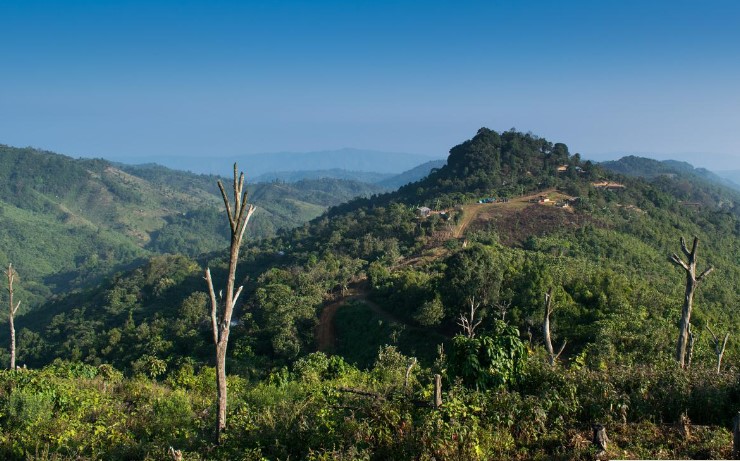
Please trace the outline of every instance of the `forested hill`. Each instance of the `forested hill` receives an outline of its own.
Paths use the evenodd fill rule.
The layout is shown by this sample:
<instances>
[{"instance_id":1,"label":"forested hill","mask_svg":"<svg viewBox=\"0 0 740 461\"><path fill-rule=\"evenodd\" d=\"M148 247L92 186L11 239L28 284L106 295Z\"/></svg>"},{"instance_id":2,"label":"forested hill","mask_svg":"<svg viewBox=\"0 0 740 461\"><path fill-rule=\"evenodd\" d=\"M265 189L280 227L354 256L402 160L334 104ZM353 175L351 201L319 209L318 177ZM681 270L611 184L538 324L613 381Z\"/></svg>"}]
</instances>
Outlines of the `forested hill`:
<instances>
[{"instance_id":1,"label":"forested hill","mask_svg":"<svg viewBox=\"0 0 740 461\"><path fill-rule=\"evenodd\" d=\"M28 296L23 307L32 306L49 295L87 284L152 253L180 253L194 255L223 248L229 243L226 228L222 224L222 203L216 184L217 176L197 175L155 166L134 167L116 164L100 159L77 159L31 148L16 148L0 145L0 213L4 221L0 231L0 264L12 262L24 280L19 289ZM379 192L379 187L351 181L325 179L286 184L277 182L249 185L251 197L258 207L248 239L255 240L275 235L277 229L296 226L320 215L329 207L354 197Z\"/></svg>"},{"instance_id":2,"label":"forested hill","mask_svg":"<svg viewBox=\"0 0 740 461\"><path fill-rule=\"evenodd\" d=\"M447 164L424 179L399 190L334 207L316 219L244 248L236 277L244 286L230 329L227 365L230 385L229 438L218 448L226 459L252 452L256 457L307 459L319 452L329 458L356 458L357 440L363 440L363 457L383 459L480 459L595 459L588 442L594 420L608 425L611 450L622 458L709 458L729 455L729 420L737 411L739 401L740 317L740 221L734 192L691 179L662 176L651 181L619 175L570 155L566 147L529 134L484 130L452 149ZM33 370L7 375L8 388L22 389L29 394L0 395L9 411L8 433L42 433L52 450L78 449L93 458L127 459L124 445L162 454L169 445L181 447L195 458L212 450L206 443L213 425L212 335L203 270L210 266L216 286L225 283L227 263L222 252L193 257L161 254L84 290L58 295L37 309L17 318L18 361ZM679 239L697 237L697 272L713 267L696 289L691 320L693 343L689 370L679 369L675 360L677 325L685 295L686 271L668 258L671 253L686 256ZM71 412L67 390L76 386L117 401L115 417L100 413ZM56 425L23 426L25 411L66 416ZM437 410L411 402L429 402L434 374L441 375L444 402ZM26 386L23 376L38 376L43 383L64 381L64 388L40 396L35 384ZM105 418L126 423L105 425L121 444L100 437L88 422ZM18 442L8 435L5 448L21 454L33 448L37 436ZM79 439L60 438L55 427L73 420ZM553 353L544 348L543 319L546 306L553 308L548 323ZM162 169L146 183L176 184L173 173ZM730 338L720 364L715 353L716 335ZM463 321L476 326L473 334L462 334ZM7 344L7 329L0 328L0 344ZM691 424L691 439L679 428Z\"/></svg>"},{"instance_id":3,"label":"forested hill","mask_svg":"<svg viewBox=\"0 0 740 461\"><path fill-rule=\"evenodd\" d=\"M610 174L588 161L583 162L578 154L570 155L567 146L561 143L553 143L529 133L522 133L512 130L501 133L482 127L473 138L451 149L446 164L432 170L428 176L403 186L397 191L374 197L372 201L359 199L338 207L335 211L340 213L356 207L402 202L410 205L449 208L457 204L487 196L493 193L498 197L511 197L556 186L570 187L575 195L586 190L585 185L596 178L606 177Z\"/></svg>"},{"instance_id":4,"label":"forested hill","mask_svg":"<svg viewBox=\"0 0 740 461\"><path fill-rule=\"evenodd\" d=\"M740 191L740 185L732 181L703 168L694 168L690 163L671 160L666 160L660 161L652 159L635 156L625 156L618 160L602 162L599 165L605 169L611 171L628 176L639 177L649 179L659 179L663 178L674 179L677 177L680 179L687 179L695 181L703 181L708 185L713 184L718 186L722 186Z\"/></svg>"},{"instance_id":5,"label":"forested hill","mask_svg":"<svg viewBox=\"0 0 740 461\"><path fill-rule=\"evenodd\" d=\"M652 182L613 174L568 153L567 146L513 130L501 134L482 128L474 138L452 148L448 164L421 181L401 188L398 192L360 199L333 208L321 217L264 241L247 252L241 271L249 285L246 306L251 308L241 331L250 332L251 350L264 360L280 362L314 349L312 329L323 302L345 291L351 282L369 278L372 288L370 295L397 318L428 332L444 333L455 329L455 319L465 292L448 281L474 276L475 270L490 271L484 294L490 308L501 302L511 306L508 318L524 331L533 326L546 285L556 286L563 306L561 325L571 342L570 352L584 352L607 328L616 328L630 308L642 313L648 298L655 306L650 315L658 323L640 326L668 336L676 298L680 300L681 284L666 256L676 251L679 236L700 236L703 258L718 268L697 297L706 309L696 314L698 324L705 319L739 328L727 308L737 303L740 284L737 201L718 201L704 183L684 181L679 189L670 181ZM44 339L56 337L42 332L73 314L67 311L77 305L74 323L97 322L92 331L120 328L127 315L145 325L186 308L180 301L198 289L200 267L196 262L176 264L193 269L187 274L168 274L172 265L154 261L150 263L157 275L145 275L149 269L140 269L99 288L101 303L91 303L77 298L61 299L27 320ZM254 192L253 199L271 201L270 194L287 185L278 183ZM176 184L172 171L163 169L150 181ZM89 360L100 360L98 343L106 338L89 339ZM428 217L420 216L416 205L427 203L434 209ZM180 353L163 349L161 360L176 360ZM127 293L126 309L117 305L118 295L103 292ZM193 214L192 222L182 224L182 229L198 226L200 218ZM30 362L39 363L50 357L39 352ZM639 348L622 352L641 356L646 351ZM478 204L480 198L496 198L496 203ZM465 275L446 272L448 267L458 267ZM223 217L213 210L214 226ZM57 343L45 351L65 350ZM163 293L179 293L175 302ZM373 353L374 345L359 354ZM175 346L184 338L168 340Z\"/></svg>"}]
</instances>

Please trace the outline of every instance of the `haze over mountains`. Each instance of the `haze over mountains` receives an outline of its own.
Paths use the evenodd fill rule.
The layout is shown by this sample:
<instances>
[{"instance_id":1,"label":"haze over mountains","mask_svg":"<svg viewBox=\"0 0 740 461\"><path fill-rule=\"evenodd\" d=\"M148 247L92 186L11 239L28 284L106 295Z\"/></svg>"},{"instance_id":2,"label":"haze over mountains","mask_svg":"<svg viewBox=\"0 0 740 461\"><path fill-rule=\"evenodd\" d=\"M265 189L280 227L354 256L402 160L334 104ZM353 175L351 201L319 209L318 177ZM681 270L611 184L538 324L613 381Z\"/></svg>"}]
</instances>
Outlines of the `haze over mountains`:
<instances>
[{"instance_id":1,"label":"haze over mountains","mask_svg":"<svg viewBox=\"0 0 740 461\"><path fill-rule=\"evenodd\" d=\"M244 165L246 178L253 181L264 174L283 174L287 172L327 170L342 170L358 172L371 172L391 175L400 173L432 160L442 158L442 154L438 156L388 152L351 148L310 152L283 152L259 154L249 154L230 156L208 153L199 157L187 156L160 156L145 159L133 155L126 159L125 163L155 163L172 168L200 174L229 174L229 165L235 162Z\"/></svg>"}]
</instances>

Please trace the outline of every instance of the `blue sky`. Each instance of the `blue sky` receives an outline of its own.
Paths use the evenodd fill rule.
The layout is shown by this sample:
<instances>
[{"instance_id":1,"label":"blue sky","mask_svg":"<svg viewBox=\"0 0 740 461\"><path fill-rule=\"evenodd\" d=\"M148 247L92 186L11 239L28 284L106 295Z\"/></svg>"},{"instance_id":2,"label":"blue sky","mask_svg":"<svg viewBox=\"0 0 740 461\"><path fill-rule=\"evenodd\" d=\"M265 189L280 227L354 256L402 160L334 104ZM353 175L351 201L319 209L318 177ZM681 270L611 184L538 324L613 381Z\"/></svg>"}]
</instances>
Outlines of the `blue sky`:
<instances>
[{"instance_id":1,"label":"blue sky","mask_svg":"<svg viewBox=\"0 0 740 461\"><path fill-rule=\"evenodd\" d=\"M740 1L422 1L116 1L4 1L0 4L0 143L43 148L74 156L98 156L120 160L155 159L161 155L218 156L281 151L310 151L352 147L444 157L451 146L471 137L481 125L501 131L514 127L569 145L571 151L593 159L613 158L621 154L643 153L660 158L678 158L715 169L740 169Z\"/></svg>"}]
</instances>

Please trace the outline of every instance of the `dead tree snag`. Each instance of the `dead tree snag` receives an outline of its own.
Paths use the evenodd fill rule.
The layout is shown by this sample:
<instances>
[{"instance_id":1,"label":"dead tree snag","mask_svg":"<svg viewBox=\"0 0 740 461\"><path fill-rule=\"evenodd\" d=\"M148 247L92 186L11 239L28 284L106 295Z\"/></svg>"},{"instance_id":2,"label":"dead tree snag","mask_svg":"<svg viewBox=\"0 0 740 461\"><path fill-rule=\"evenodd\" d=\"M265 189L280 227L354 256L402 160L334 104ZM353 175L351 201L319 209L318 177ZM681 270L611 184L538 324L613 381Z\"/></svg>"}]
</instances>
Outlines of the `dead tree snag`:
<instances>
[{"instance_id":1,"label":"dead tree snag","mask_svg":"<svg viewBox=\"0 0 740 461\"><path fill-rule=\"evenodd\" d=\"M247 206L247 191L244 187L244 173L237 175L237 165L234 163L233 184L234 206L232 208L227 194L222 183L218 180L218 186L222 195L230 227L231 236L229 266L225 297L221 298L223 311L219 314L219 303L216 298L213 282L209 267L205 272L205 278L209 291L211 307L211 319L213 338L216 349L217 387L218 397L218 408L216 433L219 440L223 431L226 427L227 389L225 363L232 315L234 307L243 287L239 286L235 291L235 276L240 248L247 224L255 209L253 205Z\"/></svg>"},{"instance_id":2,"label":"dead tree snag","mask_svg":"<svg viewBox=\"0 0 740 461\"><path fill-rule=\"evenodd\" d=\"M16 365L16 343L14 323L14 317L20 305L20 300L14 306L14 293L13 284L17 272L13 269L12 264L9 263L6 273L8 281L9 305L9 317L10 339L10 369L15 371Z\"/></svg>"},{"instance_id":3,"label":"dead tree snag","mask_svg":"<svg viewBox=\"0 0 740 461\"><path fill-rule=\"evenodd\" d=\"M696 273L696 262L698 242L698 237L694 237L693 244L690 252L686 245L685 239L681 237L680 242L682 251L688 260L685 261L675 253L671 255L670 260L675 264L683 268L686 273L686 284L684 301L681 318L679 326L679 334L676 352L676 360L681 368L686 368L687 345L689 340L691 313L692 313L694 293L697 287L704 277L713 271L713 266L709 267L697 276Z\"/></svg>"},{"instance_id":4,"label":"dead tree snag","mask_svg":"<svg viewBox=\"0 0 740 461\"><path fill-rule=\"evenodd\" d=\"M482 319L478 318L477 312L481 305L481 301L476 301L474 296L469 299L470 303L470 312L468 316L461 313L457 323L462 328L465 335L471 339L475 337L475 329L482 323Z\"/></svg>"},{"instance_id":5,"label":"dead tree snag","mask_svg":"<svg viewBox=\"0 0 740 461\"><path fill-rule=\"evenodd\" d=\"M723 341L720 341L719 337L715 334L707 323L707 328L713 338L712 341L715 349L715 353L717 356L717 366L716 370L718 375L721 371L721 365L729 337L729 333L726 333Z\"/></svg>"},{"instance_id":6,"label":"dead tree snag","mask_svg":"<svg viewBox=\"0 0 740 461\"><path fill-rule=\"evenodd\" d=\"M552 289L551 287L545 295L544 311L543 330L544 341L547 352L550 365L553 366L563 351L567 341L564 341L556 355L553 347L551 338L550 327L550 317L554 310L552 306Z\"/></svg>"}]
</instances>

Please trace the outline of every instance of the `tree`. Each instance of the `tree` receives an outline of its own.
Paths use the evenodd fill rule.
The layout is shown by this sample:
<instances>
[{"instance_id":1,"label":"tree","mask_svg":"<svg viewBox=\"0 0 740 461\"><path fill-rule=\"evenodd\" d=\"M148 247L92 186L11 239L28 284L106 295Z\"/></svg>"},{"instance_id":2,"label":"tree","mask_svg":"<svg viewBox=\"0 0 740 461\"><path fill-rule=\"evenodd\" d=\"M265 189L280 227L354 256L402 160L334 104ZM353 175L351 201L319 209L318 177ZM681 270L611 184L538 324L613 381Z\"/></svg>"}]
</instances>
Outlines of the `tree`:
<instances>
[{"instance_id":1,"label":"tree","mask_svg":"<svg viewBox=\"0 0 740 461\"><path fill-rule=\"evenodd\" d=\"M450 314L456 314L460 308L467 308L470 300L474 297L480 304L482 310L494 305L498 301L499 293L503 278L500 262L492 250L479 243L454 254L446 260L446 268L440 287L444 305L451 310Z\"/></svg>"},{"instance_id":2,"label":"tree","mask_svg":"<svg viewBox=\"0 0 740 461\"><path fill-rule=\"evenodd\" d=\"M708 323L706 326L713 338L712 341L715 349L715 353L717 356L717 374L721 373L721 365L730 333L726 333L723 342L719 338L710 327Z\"/></svg>"},{"instance_id":3,"label":"tree","mask_svg":"<svg viewBox=\"0 0 740 461\"><path fill-rule=\"evenodd\" d=\"M223 199L230 227L231 239L228 275L225 293L225 298L221 297L222 303L222 312L219 318L219 304L216 298L210 268L205 269L205 277L209 291L211 306L211 320L214 342L216 350L217 386L218 403L217 426L216 434L219 441L226 425L227 389L225 364L232 314L237 300L243 288L241 285L234 292L235 276L240 248L247 224L255 210L253 205L247 206L247 191L244 187L244 174L240 173L237 179L237 163L234 164L233 179L234 208L232 208L223 185L219 179L217 183Z\"/></svg>"},{"instance_id":4,"label":"tree","mask_svg":"<svg viewBox=\"0 0 740 461\"><path fill-rule=\"evenodd\" d=\"M10 369L13 370L16 368L16 343L14 323L14 317L20 305L20 300L14 305L13 297L14 295L13 285L14 279L17 274L17 272L13 269L12 264L9 263L6 273L8 280L9 306L9 317L10 339Z\"/></svg>"},{"instance_id":5,"label":"tree","mask_svg":"<svg viewBox=\"0 0 740 461\"><path fill-rule=\"evenodd\" d=\"M444 317L444 307L439 296L435 296L432 300L426 301L416 312L413 317L416 322L423 326L429 327L438 326Z\"/></svg>"},{"instance_id":6,"label":"tree","mask_svg":"<svg viewBox=\"0 0 740 461\"><path fill-rule=\"evenodd\" d=\"M681 318L679 326L679 333L676 352L676 359L679 365L682 369L686 368L687 345L689 340L690 330L690 322L693 305L694 294L697 287L704 277L713 271L712 265L706 269L700 274L696 276L696 264L697 250L699 239L695 235L691 251L687 249L685 239L681 237L680 242L682 251L687 258L687 263L676 254L672 254L670 258L673 263L683 268L686 273L686 284L684 301Z\"/></svg>"},{"instance_id":7,"label":"tree","mask_svg":"<svg viewBox=\"0 0 740 461\"><path fill-rule=\"evenodd\" d=\"M480 390L493 389L498 387L516 383L520 378L527 355L527 349L524 343L520 340L518 331L515 327L508 325L501 321L495 320L492 326L491 334L472 337L459 334L453 338L451 352L448 362L450 375L461 378L466 386Z\"/></svg>"},{"instance_id":8,"label":"tree","mask_svg":"<svg viewBox=\"0 0 740 461\"><path fill-rule=\"evenodd\" d=\"M554 310L552 306L552 289L551 287L545 295L544 311L543 332L545 346L548 353L549 362L552 367L563 351L567 341L564 341L556 355L553 347L551 338L550 327L550 317Z\"/></svg>"},{"instance_id":9,"label":"tree","mask_svg":"<svg viewBox=\"0 0 740 461\"><path fill-rule=\"evenodd\" d=\"M475 337L475 331L482 321L477 314L477 310L480 308L481 302L476 300L474 296L469 299L470 306L470 310L469 314L461 313L458 320L458 324L463 330L464 335L468 338L471 339Z\"/></svg>"},{"instance_id":10,"label":"tree","mask_svg":"<svg viewBox=\"0 0 740 461\"><path fill-rule=\"evenodd\" d=\"M259 312L264 325L264 331L268 334L275 355L287 359L294 359L313 339L313 334L307 335L306 332L313 332L316 320L316 308L321 304L323 291L307 276L296 271L273 268L260 276L254 295L254 300L259 307Z\"/></svg>"}]
</instances>

